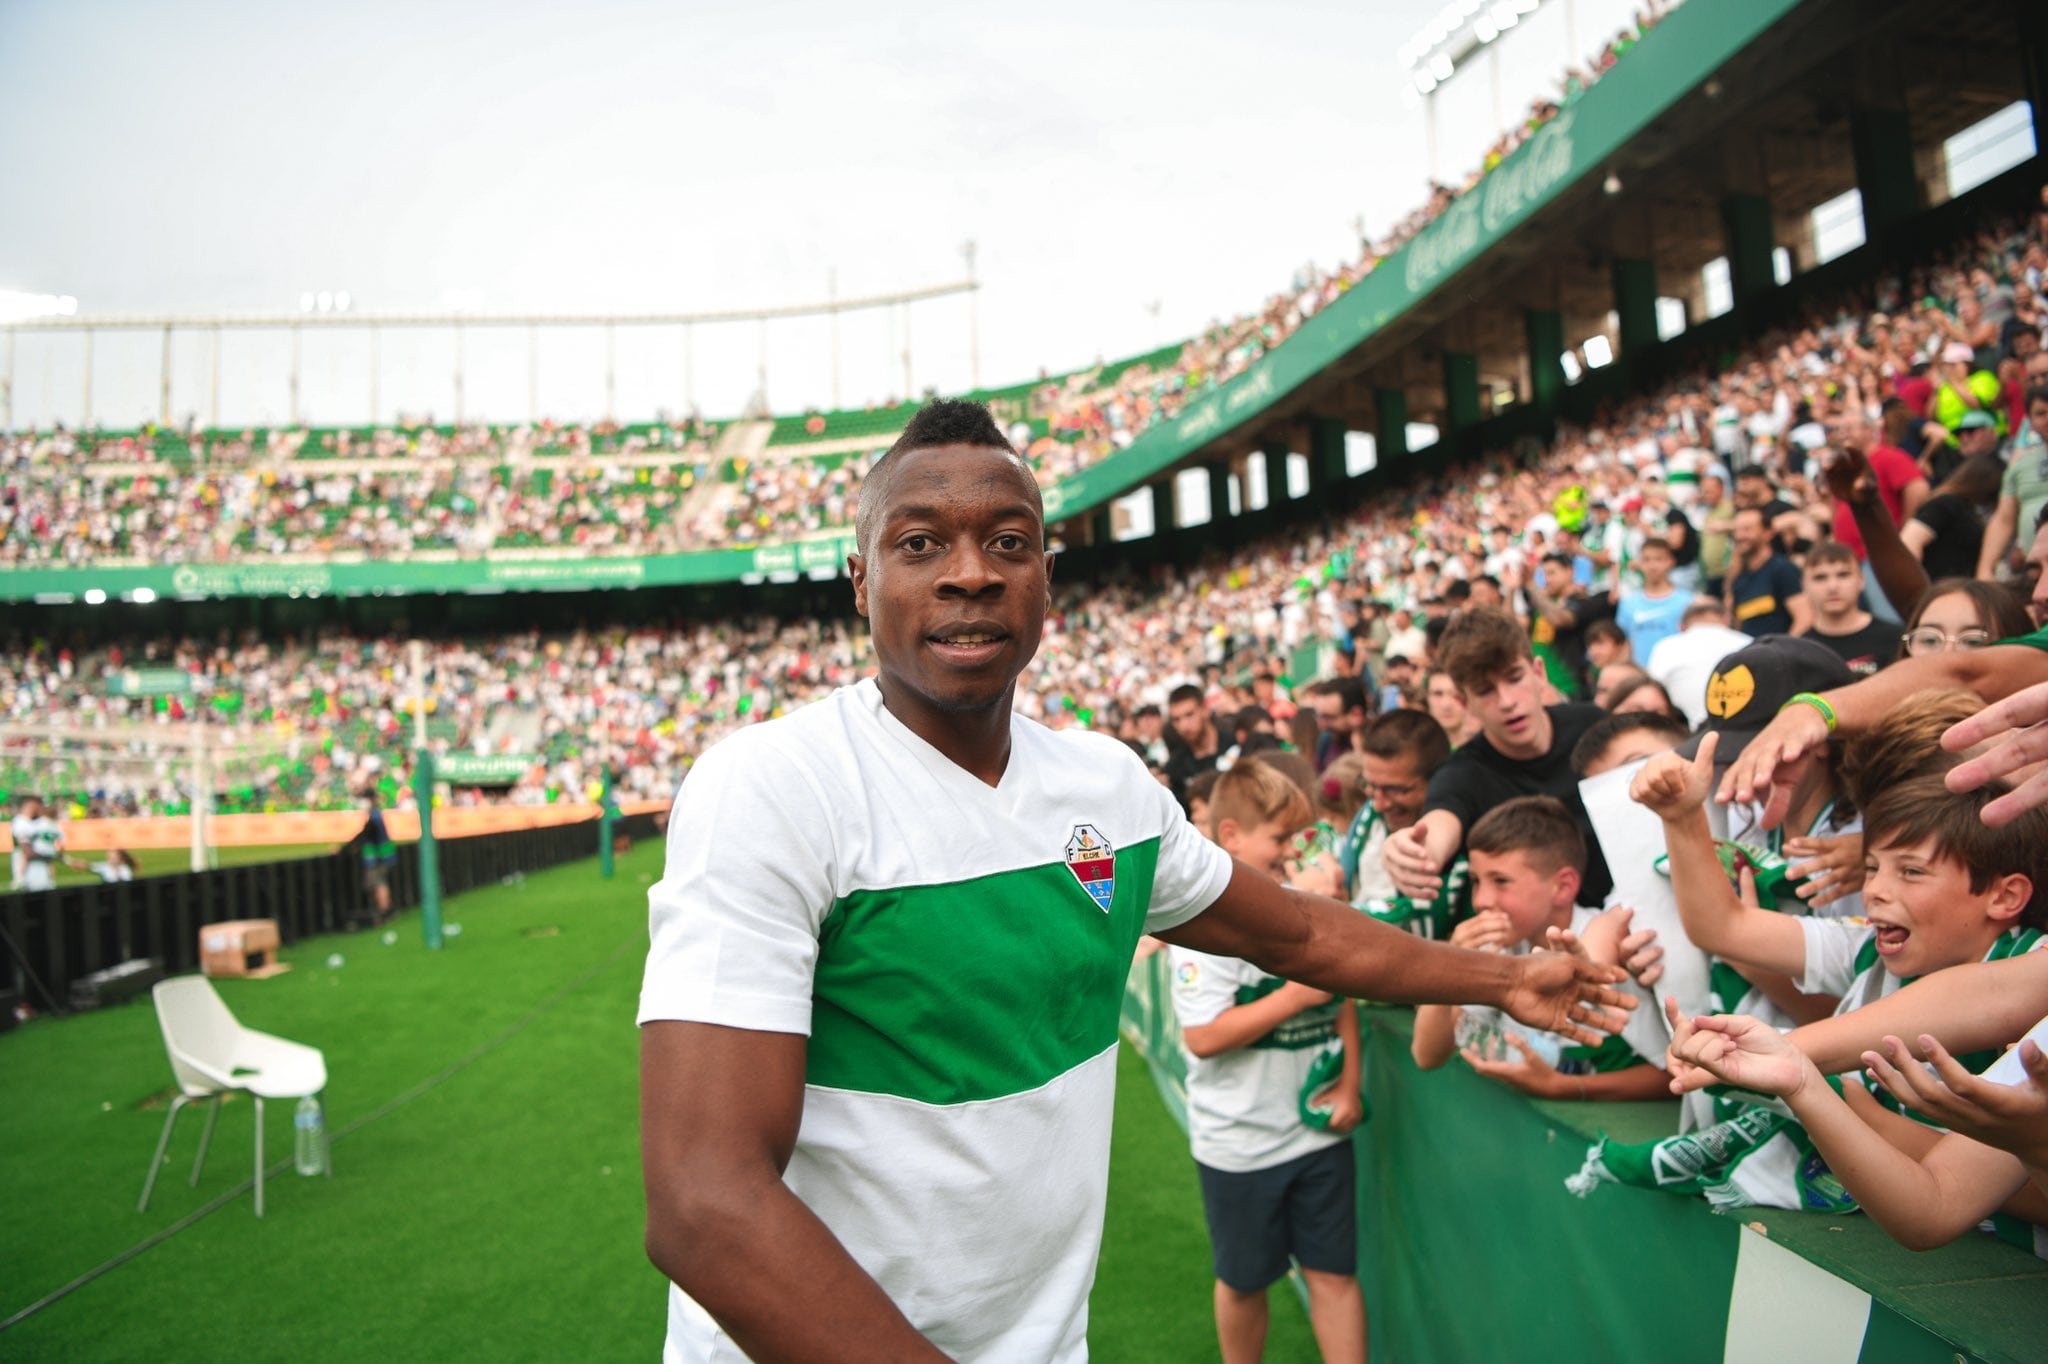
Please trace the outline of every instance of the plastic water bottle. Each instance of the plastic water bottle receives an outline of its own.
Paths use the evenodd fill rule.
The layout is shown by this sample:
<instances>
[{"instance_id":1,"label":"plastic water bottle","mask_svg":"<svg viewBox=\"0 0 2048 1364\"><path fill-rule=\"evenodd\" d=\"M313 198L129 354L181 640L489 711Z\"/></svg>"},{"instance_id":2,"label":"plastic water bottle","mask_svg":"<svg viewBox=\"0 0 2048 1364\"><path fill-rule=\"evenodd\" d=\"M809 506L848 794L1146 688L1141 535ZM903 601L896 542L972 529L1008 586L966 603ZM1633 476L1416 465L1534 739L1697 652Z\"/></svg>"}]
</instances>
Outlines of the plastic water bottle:
<instances>
[{"instance_id":1,"label":"plastic water bottle","mask_svg":"<svg viewBox=\"0 0 2048 1364\"><path fill-rule=\"evenodd\" d=\"M323 1110L317 1097L309 1095L302 1098L297 1105L294 1118L295 1140L295 1168L301 1176L312 1176L323 1173L325 1168L324 1146L325 1142Z\"/></svg>"},{"instance_id":2,"label":"plastic water bottle","mask_svg":"<svg viewBox=\"0 0 2048 1364\"><path fill-rule=\"evenodd\" d=\"M1471 1048L1484 1060L1507 1060L1503 1029L1504 1016L1499 1010L1486 1006L1467 1005L1460 1008L1454 1036L1455 1043L1460 1050Z\"/></svg>"}]
</instances>

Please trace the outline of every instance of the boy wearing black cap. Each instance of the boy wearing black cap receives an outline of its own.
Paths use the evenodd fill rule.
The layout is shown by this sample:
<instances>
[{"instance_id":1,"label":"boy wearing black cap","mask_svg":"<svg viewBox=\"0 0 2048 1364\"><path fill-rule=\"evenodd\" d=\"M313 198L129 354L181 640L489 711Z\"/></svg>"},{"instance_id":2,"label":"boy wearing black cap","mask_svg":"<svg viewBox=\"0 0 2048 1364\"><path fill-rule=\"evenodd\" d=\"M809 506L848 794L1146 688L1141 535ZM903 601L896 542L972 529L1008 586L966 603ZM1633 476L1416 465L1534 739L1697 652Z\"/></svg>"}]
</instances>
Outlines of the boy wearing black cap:
<instances>
[{"instance_id":1,"label":"boy wearing black cap","mask_svg":"<svg viewBox=\"0 0 2048 1364\"><path fill-rule=\"evenodd\" d=\"M1861 852L1859 818L1839 776L1840 749L1830 746L1800 761L1788 817L1775 829L1760 828L1760 812L1743 806L1730 809L1731 839L1750 851L1766 899L1776 899L1779 908L1804 913L1825 905L1828 918L1860 914ZM1708 718L1697 734L1678 750L1690 759L1708 733L1719 734L1717 763L1728 764L1786 705L1815 703L1815 694L1853 681L1851 670L1833 651L1812 639L1769 635L1723 659L1709 680L1706 696ZM1774 891L1780 877L1786 883L1783 892Z\"/></svg>"}]
</instances>

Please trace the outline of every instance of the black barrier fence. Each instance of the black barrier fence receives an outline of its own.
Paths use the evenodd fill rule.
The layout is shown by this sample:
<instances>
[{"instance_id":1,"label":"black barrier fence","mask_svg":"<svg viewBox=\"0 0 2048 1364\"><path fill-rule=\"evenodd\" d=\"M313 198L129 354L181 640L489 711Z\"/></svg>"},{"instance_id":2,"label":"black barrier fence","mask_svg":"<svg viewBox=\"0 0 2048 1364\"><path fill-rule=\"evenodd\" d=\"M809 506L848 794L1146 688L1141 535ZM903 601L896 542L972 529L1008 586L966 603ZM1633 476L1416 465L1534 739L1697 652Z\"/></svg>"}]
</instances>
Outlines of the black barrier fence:
<instances>
[{"instance_id":1,"label":"black barrier fence","mask_svg":"<svg viewBox=\"0 0 2048 1364\"><path fill-rule=\"evenodd\" d=\"M284 943L346 928L369 913L359 848L352 845L322 856L0 896L0 925L6 932L0 980L37 1009L61 1008L72 981L133 959L154 959L170 975L199 966L199 929L209 923L257 919L275 920ZM443 895L453 895L593 855L599 850L596 821L439 840ZM389 881L394 909L419 905L419 846L400 844ZM616 820L615 831L637 842L656 833L655 815L636 815Z\"/></svg>"}]
</instances>

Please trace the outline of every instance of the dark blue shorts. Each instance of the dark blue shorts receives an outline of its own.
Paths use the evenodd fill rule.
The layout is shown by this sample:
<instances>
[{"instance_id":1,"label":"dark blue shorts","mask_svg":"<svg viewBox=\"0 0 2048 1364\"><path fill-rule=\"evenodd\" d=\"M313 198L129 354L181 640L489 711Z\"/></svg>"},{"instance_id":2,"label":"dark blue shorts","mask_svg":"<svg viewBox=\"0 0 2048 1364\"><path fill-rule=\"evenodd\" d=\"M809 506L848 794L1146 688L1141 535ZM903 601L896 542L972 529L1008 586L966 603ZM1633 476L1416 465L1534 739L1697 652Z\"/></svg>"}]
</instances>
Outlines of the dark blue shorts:
<instances>
[{"instance_id":1,"label":"dark blue shorts","mask_svg":"<svg viewBox=\"0 0 2048 1364\"><path fill-rule=\"evenodd\" d=\"M1353 1148L1347 1140L1269 1168L1245 1172L1224 1172L1197 1163L1205 1214L1212 1242L1214 1271L1219 1280L1241 1293L1261 1290L1288 1273L1290 1257L1304 1268L1349 1277L1356 1274L1356 1180Z\"/></svg>"}]
</instances>

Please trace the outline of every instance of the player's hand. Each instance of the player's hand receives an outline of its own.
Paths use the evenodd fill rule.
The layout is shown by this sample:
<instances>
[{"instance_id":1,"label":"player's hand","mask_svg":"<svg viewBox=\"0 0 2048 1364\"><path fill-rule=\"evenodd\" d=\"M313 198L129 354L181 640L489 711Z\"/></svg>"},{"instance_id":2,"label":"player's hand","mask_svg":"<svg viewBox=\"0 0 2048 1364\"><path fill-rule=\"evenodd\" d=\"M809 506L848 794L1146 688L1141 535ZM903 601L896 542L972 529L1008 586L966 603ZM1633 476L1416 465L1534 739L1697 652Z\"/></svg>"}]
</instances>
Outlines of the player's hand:
<instances>
[{"instance_id":1,"label":"player's hand","mask_svg":"<svg viewBox=\"0 0 2048 1364\"><path fill-rule=\"evenodd\" d=\"M1953 768L1946 777L1949 789L1960 792L1973 790L1994 778L2001 778L2048 757L2048 683L2040 683L2022 690L1950 727L1943 735L1943 748L1959 752L1986 740L2000 740L1994 748ZM2034 774L2014 790L1989 803L1981 814L1986 823L1995 826L2005 824L2026 810L2048 802L2048 771Z\"/></svg>"},{"instance_id":2,"label":"player's hand","mask_svg":"<svg viewBox=\"0 0 2048 1364\"><path fill-rule=\"evenodd\" d=\"M1784 852L1789 862L1788 875L1802 881L1797 890L1798 897L1816 908L1859 892L1865 876L1862 833L1857 832L1826 838L1810 837L1785 840Z\"/></svg>"},{"instance_id":3,"label":"player's hand","mask_svg":"<svg viewBox=\"0 0 2048 1364\"><path fill-rule=\"evenodd\" d=\"M1512 959L1516 974L1502 1005L1505 1012L1527 1026L1551 1032L1583 1045L1598 1045L1606 1034L1618 1032L1626 1025L1628 1011L1637 1006L1634 997L1613 987L1626 976L1619 966L1602 966L1578 954L1542 952Z\"/></svg>"},{"instance_id":4,"label":"player's hand","mask_svg":"<svg viewBox=\"0 0 2048 1364\"><path fill-rule=\"evenodd\" d=\"M1398 891L1406 897L1427 903L1437 896L1442 886L1439 866L1428 850L1422 828L1419 824L1390 834L1384 843L1382 853L1383 865Z\"/></svg>"},{"instance_id":5,"label":"player's hand","mask_svg":"<svg viewBox=\"0 0 2048 1364\"><path fill-rule=\"evenodd\" d=\"M1455 926L1449 938L1450 945L1471 950L1497 950L1507 945L1512 935L1511 923L1506 914L1496 910L1481 911Z\"/></svg>"},{"instance_id":6,"label":"player's hand","mask_svg":"<svg viewBox=\"0 0 2048 1364\"><path fill-rule=\"evenodd\" d=\"M1799 703L1780 711L1744 748L1720 783L1717 799L1726 804L1763 802L1762 826L1767 829L1779 827L1788 812L1798 775L1797 760L1822 751L1830 736L1826 720L1814 706Z\"/></svg>"},{"instance_id":7,"label":"player's hand","mask_svg":"<svg viewBox=\"0 0 2048 1364\"><path fill-rule=\"evenodd\" d=\"M1875 1079L1900 1102L1953 1131L2020 1156L2029 1165L2048 1165L2048 1056L2031 1040L2020 1043L2025 1079L2008 1087L1968 1073L1932 1036L1923 1035L1917 1040L1934 1073L1915 1061L1899 1037L1885 1036L1880 1051L1864 1052L1863 1059Z\"/></svg>"},{"instance_id":8,"label":"player's hand","mask_svg":"<svg viewBox=\"0 0 2048 1364\"><path fill-rule=\"evenodd\" d=\"M1564 1076L1535 1052L1528 1042L1515 1033L1507 1032L1502 1035L1508 1047L1519 1053L1519 1057L1511 1060L1492 1060L1482 1056L1474 1047L1466 1046L1460 1053L1471 1067L1478 1073L1533 1097L1558 1098L1565 1096Z\"/></svg>"},{"instance_id":9,"label":"player's hand","mask_svg":"<svg viewBox=\"0 0 2048 1364\"><path fill-rule=\"evenodd\" d=\"M1719 1081L1750 1092L1790 1099L1797 1095L1815 1071L1803 1053L1773 1027L1747 1015L1718 1015L1687 1018L1674 1000L1666 1000L1665 1009L1672 1026L1672 1040L1666 1058L1674 1093L1683 1093Z\"/></svg>"},{"instance_id":10,"label":"player's hand","mask_svg":"<svg viewBox=\"0 0 2048 1364\"><path fill-rule=\"evenodd\" d=\"M1703 737L1693 758L1689 761L1673 751L1652 756L1631 781L1630 797L1667 821L1677 820L1702 807L1713 787L1713 758L1718 746L1718 734L1710 732Z\"/></svg>"}]
</instances>

